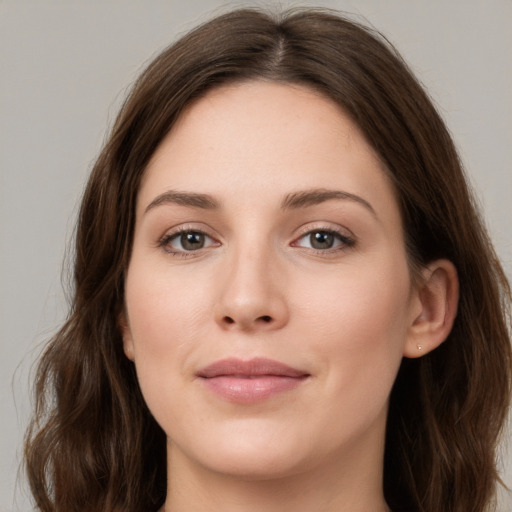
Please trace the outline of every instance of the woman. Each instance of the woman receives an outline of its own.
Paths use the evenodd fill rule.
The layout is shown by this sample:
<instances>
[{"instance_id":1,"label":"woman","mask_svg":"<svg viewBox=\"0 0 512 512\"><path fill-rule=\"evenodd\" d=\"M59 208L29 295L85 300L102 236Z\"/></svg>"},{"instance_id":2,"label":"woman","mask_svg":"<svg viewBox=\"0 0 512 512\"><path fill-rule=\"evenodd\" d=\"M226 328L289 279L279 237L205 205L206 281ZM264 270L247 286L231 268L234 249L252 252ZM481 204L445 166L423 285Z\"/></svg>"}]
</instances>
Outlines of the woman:
<instances>
[{"instance_id":1,"label":"woman","mask_svg":"<svg viewBox=\"0 0 512 512\"><path fill-rule=\"evenodd\" d=\"M67 322L51 342L40 363L36 389L37 408L26 446L27 471L38 508L44 511L275 511L490 511L498 479L494 457L510 396L509 286L477 214L450 136L430 101L395 51L376 33L331 13L309 10L290 12L276 19L254 10L240 10L219 17L196 29L158 56L137 81L93 170L82 204L76 238L75 299Z\"/></svg>"}]
</instances>

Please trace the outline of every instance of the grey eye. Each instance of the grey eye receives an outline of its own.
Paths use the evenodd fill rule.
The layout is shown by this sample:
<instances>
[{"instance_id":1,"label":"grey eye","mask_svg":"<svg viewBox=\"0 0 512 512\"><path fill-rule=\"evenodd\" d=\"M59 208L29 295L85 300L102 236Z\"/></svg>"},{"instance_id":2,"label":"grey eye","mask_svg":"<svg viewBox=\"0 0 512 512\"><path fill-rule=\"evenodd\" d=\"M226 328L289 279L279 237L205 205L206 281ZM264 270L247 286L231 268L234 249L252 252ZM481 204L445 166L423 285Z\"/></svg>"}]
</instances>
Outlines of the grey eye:
<instances>
[{"instance_id":1,"label":"grey eye","mask_svg":"<svg viewBox=\"0 0 512 512\"><path fill-rule=\"evenodd\" d=\"M317 250L315 251L326 251L337 248L350 247L354 245L354 240L351 238L334 230L322 229L316 229L308 232L302 236L295 242L291 245Z\"/></svg>"},{"instance_id":2,"label":"grey eye","mask_svg":"<svg viewBox=\"0 0 512 512\"><path fill-rule=\"evenodd\" d=\"M309 234L309 242L311 247L315 249L329 249L333 247L336 241L334 234L330 232L324 231L317 231Z\"/></svg>"}]
</instances>

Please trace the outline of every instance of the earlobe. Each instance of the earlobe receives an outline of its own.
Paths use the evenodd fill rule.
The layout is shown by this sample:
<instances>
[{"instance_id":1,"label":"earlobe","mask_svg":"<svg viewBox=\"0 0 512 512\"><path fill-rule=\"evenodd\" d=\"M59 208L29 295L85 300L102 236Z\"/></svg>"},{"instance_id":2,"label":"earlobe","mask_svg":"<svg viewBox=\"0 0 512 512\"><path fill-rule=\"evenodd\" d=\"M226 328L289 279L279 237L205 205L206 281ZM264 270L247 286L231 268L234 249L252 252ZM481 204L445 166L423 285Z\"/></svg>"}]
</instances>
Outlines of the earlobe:
<instances>
[{"instance_id":1,"label":"earlobe","mask_svg":"<svg viewBox=\"0 0 512 512\"><path fill-rule=\"evenodd\" d=\"M123 342L123 349L126 357L132 361L134 361L134 353L133 342L130 329L128 323L127 317L124 311L118 316L118 324L122 338Z\"/></svg>"},{"instance_id":2,"label":"earlobe","mask_svg":"<svg viewBox=\"0 0 512 512\"><path fill-rule=\"evenodd\" d=\"M424 269L423 278L416 291L421 311L415 315L410 326L408 336L404 350L404 357L415 358L423 356L438 347L448 336L451 330L456 316L459 293L459 285L457 273L454 265L448 260L440 259L432 262Z\"/></svg>"}]
</instances>

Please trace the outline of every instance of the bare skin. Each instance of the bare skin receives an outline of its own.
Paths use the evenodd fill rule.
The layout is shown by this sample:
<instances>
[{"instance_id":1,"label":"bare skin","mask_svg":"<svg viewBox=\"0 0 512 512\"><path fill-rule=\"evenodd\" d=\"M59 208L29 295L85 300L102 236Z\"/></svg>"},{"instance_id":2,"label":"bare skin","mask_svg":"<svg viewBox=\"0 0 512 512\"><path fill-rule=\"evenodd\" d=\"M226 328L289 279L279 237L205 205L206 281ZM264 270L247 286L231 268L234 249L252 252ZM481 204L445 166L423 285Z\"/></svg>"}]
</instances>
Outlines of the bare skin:
<instances>
[{"instance_id":1,"label":"bare skin","mask_svg":"<svg viewBox=\"0 0 512 512\"><path fill-rule=\"evenodd\" d=\"M165 512L389 512L382 490L384 441L389 394L403 357L419 357L436 348L447 336L454 318L458 293L456 271L446 259L425 267L418 285L411 279L399 209L393 188L383 166L355 124L333 102L303 87L263 82L252 82L215 89L189 108L156 151L145 172L138 198L134 244L126 280L126 311L120 320L126 356L135 362L141 388L150 410L167 435L168 470L169 478ZM242 366L264 358L294 369L299 376L260 376L250 387L247 375L212 376L207 370L217 364L233 357Z\"/></svg>"}]
</instances>

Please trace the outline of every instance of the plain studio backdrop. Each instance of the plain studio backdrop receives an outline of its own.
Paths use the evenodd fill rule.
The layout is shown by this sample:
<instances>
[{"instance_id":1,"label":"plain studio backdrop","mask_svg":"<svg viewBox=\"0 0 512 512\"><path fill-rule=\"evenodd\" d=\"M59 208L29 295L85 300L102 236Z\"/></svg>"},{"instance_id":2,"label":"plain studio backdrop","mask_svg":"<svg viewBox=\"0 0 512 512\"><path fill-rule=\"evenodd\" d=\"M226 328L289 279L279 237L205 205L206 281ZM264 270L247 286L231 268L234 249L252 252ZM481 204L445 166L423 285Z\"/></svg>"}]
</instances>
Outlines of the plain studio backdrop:
<instances>
[{"instance_id":1,"label":"plain studio backdrop","mask_svg":"<svg viewBox=\"0 0 512 512\"><path fill-rule=\"evenodd\" d=\"M127 88L151 57L199 22L235 6L257 5L262 6L320 5L354 13L356 18L381 30L396 45L430 93L453 134L508 275L512 279L512 0L339 0L316 2L223 2L211 0L0 0L0 440L0 512L23 512L32 510L22 473L18 476L23 433L30 408L29 379L37 353L65 316L66 302L61 280L64 253L72 234L79 200L87 175ZM503 449L504 482L512 486L512 454ZM512 512L512 498L502 493L500 512Z\"/></svg>"}]
</instances>

